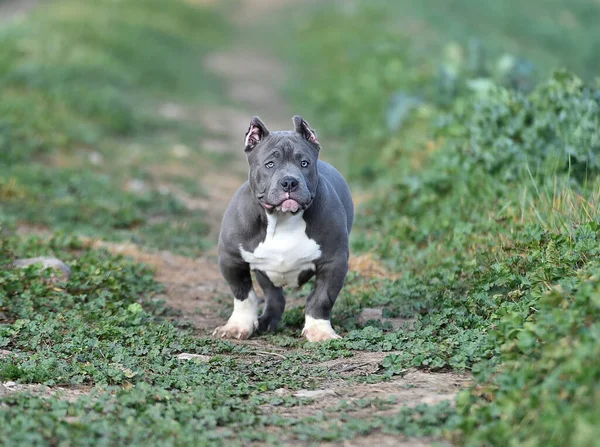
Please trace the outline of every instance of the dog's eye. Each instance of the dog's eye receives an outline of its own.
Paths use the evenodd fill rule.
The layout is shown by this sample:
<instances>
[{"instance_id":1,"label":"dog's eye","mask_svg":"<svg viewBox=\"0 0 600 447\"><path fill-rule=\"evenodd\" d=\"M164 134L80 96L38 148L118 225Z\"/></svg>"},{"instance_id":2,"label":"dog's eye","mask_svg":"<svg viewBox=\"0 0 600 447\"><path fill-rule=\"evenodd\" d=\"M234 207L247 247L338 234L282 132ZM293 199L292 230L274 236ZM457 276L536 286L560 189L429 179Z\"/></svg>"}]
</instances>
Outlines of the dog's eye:
<instances>
[{"instance_id":1,"label":"dog's eye","mask_svg":"<svg viewBox=\"0 0 600 447\"><path fill-rule=\"evenodd\" d=\"M267 162L265 165L266 168L270 169L274 167L274 162L270 161L272 162Z\"/></svg>"},{"instance_id":2,"label":"dog's eye","mask_svg":"<svg viewBox=\"0 0 600 447\"><path fill-rule=\"evenodd\" d=\"M308 167L309 163L309 162L304 160L301 162L301 166L304 168Z\"/></svg>"}]
</instances>

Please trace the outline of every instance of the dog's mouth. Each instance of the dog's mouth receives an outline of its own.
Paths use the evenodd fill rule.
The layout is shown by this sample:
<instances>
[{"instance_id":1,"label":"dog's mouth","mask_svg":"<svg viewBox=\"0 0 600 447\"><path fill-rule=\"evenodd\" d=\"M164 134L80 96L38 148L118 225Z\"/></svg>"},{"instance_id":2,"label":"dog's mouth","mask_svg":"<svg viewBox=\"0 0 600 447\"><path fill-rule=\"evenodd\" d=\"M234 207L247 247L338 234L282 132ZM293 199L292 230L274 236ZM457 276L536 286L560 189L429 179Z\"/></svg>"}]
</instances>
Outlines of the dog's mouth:
<instances>
[{"instance_id":1,"label":"dog's mouth","mask_svg":"<svg viewBox=\"0 0 600 447\"><path fill-rule=\"evenodd\" d=\"M283 202L274 208L278 211L295 213L296 212L300 209L301 205L295 200L290 198L283 201Z\"/></svg>"},{"instance_id":2,"label":"dog's mouth","mask_svg":"<svg viewBox=\"0 0 600 447\"><path fill-rule=\"evenodd\" d=\"M290 193L286 193L284 199L280 203L276 204L270 204L264 201L262 197L258 197L259 202L265 209L269 210L273 210L281 212L288 212L295 213L302 209L306 209L312 202L312 197L310 202L304 204L300 203L297 199L290 197Z\"/></svg>"}]
</instances>

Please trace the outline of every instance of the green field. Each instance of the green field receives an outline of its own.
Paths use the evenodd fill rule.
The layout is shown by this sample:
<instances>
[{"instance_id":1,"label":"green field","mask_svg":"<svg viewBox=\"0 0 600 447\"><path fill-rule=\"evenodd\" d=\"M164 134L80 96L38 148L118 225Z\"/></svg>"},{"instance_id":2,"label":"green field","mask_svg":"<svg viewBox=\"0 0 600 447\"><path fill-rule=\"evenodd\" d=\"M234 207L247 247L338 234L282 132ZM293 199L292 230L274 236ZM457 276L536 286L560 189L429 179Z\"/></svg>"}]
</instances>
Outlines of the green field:
<instances>
[{"instance_id":1,"label":"green field","mask_svg":"<svg viewBox=\"0 0 600 447\"><path fill-rule=\"evenodd\" d=\"M343 445L376 445L593 446L600 434L600 95L597 82L600 6L595 0L453 1L235 2L132 0L56 0L37 4L22 17L0 23L0 445ZM241 141L246 119L258 114L274 126L299 112L318 130L324 157L338 165L350 181L358 207L350 274L333 314L333 325L344 338L314 345L300 338L306 289L288 292L291 300L280 331L239 343L213 339L209 334L230 312L230 298L217 272L214 255L220 212L244 177ZM15 259L52 255L69 264L73 274L68 280L38 265L16 270Z\"/></svg>"}]
</instances>

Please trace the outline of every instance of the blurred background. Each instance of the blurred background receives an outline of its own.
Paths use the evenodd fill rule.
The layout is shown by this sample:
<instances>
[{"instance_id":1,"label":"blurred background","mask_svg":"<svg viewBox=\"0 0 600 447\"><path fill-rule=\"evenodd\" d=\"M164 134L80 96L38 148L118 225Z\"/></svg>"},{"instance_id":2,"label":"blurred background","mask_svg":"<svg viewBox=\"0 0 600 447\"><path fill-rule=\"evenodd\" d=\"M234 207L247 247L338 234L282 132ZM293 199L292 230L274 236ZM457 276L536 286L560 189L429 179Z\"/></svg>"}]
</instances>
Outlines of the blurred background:
<instances>
[{"instance_id":1,"label":"blurred background","mask_svg":"<svg viewBox=\"0 0 600 447\"><path fill-rule=\"evenodd\" d=\"M4 221L113 238L123 238L157 248L172 248L197 254L214 242L214 224L245 169L238 145L250 116L260 114L272 128L289 128L288 114L303 113L327 142L324 154L357 182L372 182L379 177L397 178L408 164L415 168L439 142L433 135L431 123L473 94L487 94L495 85L526 94L556 69L565 68L592 83L599 65L596 25L600 16L598 4L592 0L502 1L491 3L466 0L289 2L278 0L216 2L195 0L67 1L1 0L0 105L1 216ZM229 180L211 173L228 171ZM168 242L162 235L168 229Z\"/></svg>"},{"instance_id":2,"label":"blurred background","mask_svg":"<svg viewBox=\"0 0 600 447\"><path fill-rule=\"evenodd\" d=\"M303 113L327 142L324 154L358 183L404 177L406 166L418 167L431 149L439 146L437 123L466 98L502 87L525 94L561 67L592 83L599 67L597 27L600 9L594 0L505 0L492 3L467 0L290 2L270 0L216 2L196 0L66 1L0 0L2 44L0 51L0 136L2 219L14 225L58 229L107 238L123 238L155 248L169 248L198 254L214 242L214 223L245 171L238 141L252 115L260 114L272 128L289 128L288 114ZM214 174L224 169L230 179Z\"/></svg>"}]
</instances>

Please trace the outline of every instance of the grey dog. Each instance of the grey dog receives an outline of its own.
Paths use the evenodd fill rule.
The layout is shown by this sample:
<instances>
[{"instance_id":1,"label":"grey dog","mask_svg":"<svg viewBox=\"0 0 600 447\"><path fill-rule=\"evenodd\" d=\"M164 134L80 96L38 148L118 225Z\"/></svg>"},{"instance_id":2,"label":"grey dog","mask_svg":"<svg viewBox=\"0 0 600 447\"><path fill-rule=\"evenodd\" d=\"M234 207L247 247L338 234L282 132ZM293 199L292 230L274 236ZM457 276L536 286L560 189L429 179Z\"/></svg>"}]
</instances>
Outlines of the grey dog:
<instances>
[{"instance_id":1,"label":"grey dog","mask_svg":"<svg viewBox=\"0 0 600 447\"><path fill-rule=\"evenodd\" d=\"M329 164L318 159L320 144L315 132L304 119L296 115L293 119L295 130L270 132L257 116L252 119L245 137L245 151L249 165L249 178L235 194L224 215L219 240L219 266L234 295L234 310L227 323L215 329L214 335L230 338L246 339L255 331L275 331L280 321L286 305L282 286L300 287L315 276L314 288L307 299L303 335L310 341L322 341L339 337L333 329L330 320L333 306L343 286L348 269L349 249L349 234L353 225L354 209L348 184L339 172ZM264 293L265 304L263 314L258 317L258 300L252 285L251 270L255 272L256 279Z\"/></svg>"}]
</instances>

